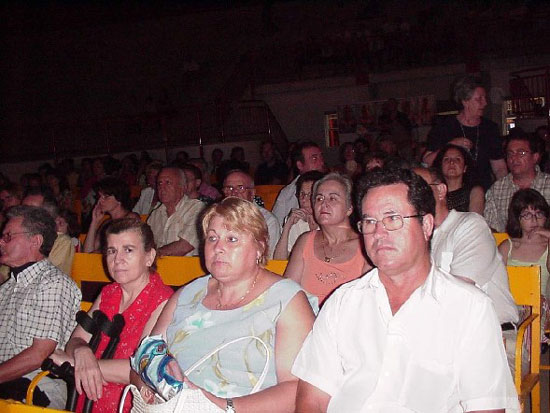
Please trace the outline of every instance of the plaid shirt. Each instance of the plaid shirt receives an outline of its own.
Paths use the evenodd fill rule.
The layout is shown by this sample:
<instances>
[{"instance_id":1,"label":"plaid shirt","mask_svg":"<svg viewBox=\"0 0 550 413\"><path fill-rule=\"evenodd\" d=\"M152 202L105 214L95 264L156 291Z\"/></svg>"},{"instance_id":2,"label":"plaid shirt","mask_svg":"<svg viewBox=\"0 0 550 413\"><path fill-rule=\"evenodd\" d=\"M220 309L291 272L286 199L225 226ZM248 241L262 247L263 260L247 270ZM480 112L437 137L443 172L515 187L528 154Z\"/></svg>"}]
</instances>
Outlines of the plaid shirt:
<instances>
[{"instance_id":1,"label":"plaid shirt","mask_svg":"<svg viewBox=\"0 0 550 413\"><path fill-rule=\"evenodd\" d=\"M16 278L12 275L5 283L0 286L0 362L5 362L32 345L34 338L50 339L56 342L58 348L63 348L69 339L76 326L75 316L80 307L81 293L75 283L66 275L45 258L20 272Z\"/></svg>"},{"instance_id":2,"label":"plaid shirt","mask_svg":"<svg viewBox=\"0 0 550 413\"><path fill-rule=\"evenodd\" d=\"M508 208L513 195L516 191L520 189L513 181L512 175L510 172L508 175L496 181L486 193L486 202L484 212L484 216L489 226L498 232L505 232L508 214ZM535 178L531 184L530 188L534 189L540 192L547 202L550 202L550 174L542 173L537 164Z\"/></svg>"}]
</instances>

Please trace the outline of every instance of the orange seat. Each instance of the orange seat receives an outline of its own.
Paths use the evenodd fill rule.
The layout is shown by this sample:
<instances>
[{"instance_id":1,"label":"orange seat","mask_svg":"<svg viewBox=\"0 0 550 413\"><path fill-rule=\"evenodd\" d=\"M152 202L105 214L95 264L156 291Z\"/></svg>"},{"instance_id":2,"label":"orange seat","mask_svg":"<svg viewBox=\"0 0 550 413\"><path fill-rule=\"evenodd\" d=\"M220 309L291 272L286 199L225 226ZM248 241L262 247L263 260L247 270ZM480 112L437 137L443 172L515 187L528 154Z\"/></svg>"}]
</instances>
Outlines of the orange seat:
<instances>
[{"instance_id":1,"label":"orange seat","mask_svg":"<svg viewBox=\"0 0 550 413\"><path fill-rule=\"evenodd\" d=\"M181 286L207 273L203 267L199 256L190 257L177 257L169 256L159 258L157 262L157 270L165 284L173 286ZM102 255L97 253L75 253L71 273L71 277L80 288L83 281L88 282L101 282L105 283L113 281L107 275L103 267ZM267 269L282 276L289 261L283 260L269 260L266 266Z\"/></svg>"},{"instance_id":2,"label":"orange seat","mask_svg":"<svg viewBox=\"0 0 550 413\"><path fill-rule=\"evenodd\" d=\"M259 185L255 187L256 196L257 195L263 199L265 207L267 210L271 211L278 195L280 191L285 185Z\"/></svg>"}]
</instances>

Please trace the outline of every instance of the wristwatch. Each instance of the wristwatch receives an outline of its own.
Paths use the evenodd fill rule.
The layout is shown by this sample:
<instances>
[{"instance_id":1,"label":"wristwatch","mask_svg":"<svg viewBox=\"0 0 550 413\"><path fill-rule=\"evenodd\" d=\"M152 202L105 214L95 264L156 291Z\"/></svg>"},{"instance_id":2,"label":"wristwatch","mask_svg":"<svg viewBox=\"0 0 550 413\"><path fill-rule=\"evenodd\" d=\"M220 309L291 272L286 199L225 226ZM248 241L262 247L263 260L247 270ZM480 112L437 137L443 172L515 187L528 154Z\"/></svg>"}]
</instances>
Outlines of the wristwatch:
<instances>
[{"instance_id":1,"label":"wristwatch","mask_svg":"<svg viewBox=\"0 0 550 413\"><path fill-rule=\"evenodd\" d=\"M229 398L225 400L227 403L225 412L228 413L236 413L236 409L235 409L233 400L230 398Z\"/></svg>"}]
</instances>

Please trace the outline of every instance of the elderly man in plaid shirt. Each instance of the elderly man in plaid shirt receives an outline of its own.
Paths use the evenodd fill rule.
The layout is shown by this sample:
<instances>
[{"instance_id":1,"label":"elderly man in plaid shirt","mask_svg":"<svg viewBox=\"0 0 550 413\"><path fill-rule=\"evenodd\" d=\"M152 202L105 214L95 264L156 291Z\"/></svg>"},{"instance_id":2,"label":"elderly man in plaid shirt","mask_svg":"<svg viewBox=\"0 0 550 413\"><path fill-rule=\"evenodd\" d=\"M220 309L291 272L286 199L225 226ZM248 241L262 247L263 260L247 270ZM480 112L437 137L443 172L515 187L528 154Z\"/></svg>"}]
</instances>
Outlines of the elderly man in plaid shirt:
<instances>
[{"instance_id":1,"label":"elderly man in plaid shirt","mask_svg":"<svg viewBox=\"0 0 550 413\"><path fill-rule=\"evenodd\" d=\"M506 146L506 158L509 174L495 182L486 193L486 202L484 212L484 216L489 226L497 232L505 232L508 214L508 208L512 197L517 190L525 188L531 188L540 192L549 203L550 201L550 175L541 171L538 165L541 155L541 146L539 138L527 134L517 127L517 131L513 130L508 138Z\"/></svg>"},{"instance_id":2,"label":"elderly man in plaid shirt","mask_svg":"<svg viewBox=\"0 0 550 413\"><path fill-rule=\"evenodd\" d=\"M55 222L46 210L32 206L18 206L10 209L7 215L8 221L0 238L0 262L10 267L10 278L0 286L0 398L24 399L27 385L37 372L41 364L55 349L64 347L76 325L75 316L80 307L81 293L75 283L65 274L51 263L47 258L57 236ZM64 407L65 387L63 382L45 378L35 393L34 402L39 405L59 408Z\"/></svg>"}]
</instances>

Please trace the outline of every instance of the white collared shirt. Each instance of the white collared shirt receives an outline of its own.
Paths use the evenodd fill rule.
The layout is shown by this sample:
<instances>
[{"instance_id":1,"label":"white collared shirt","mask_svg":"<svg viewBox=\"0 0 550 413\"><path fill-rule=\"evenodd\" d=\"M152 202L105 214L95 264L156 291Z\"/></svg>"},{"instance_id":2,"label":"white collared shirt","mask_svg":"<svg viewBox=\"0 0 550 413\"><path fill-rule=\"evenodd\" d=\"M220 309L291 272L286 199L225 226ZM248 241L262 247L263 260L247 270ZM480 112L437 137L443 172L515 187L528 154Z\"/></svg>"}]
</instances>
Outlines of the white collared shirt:
<instances>
[{"instance_id":1,"label":"white collared shirt","mask_svg":"<svg viewBox=\"0 0 550 413\"><path fill-rule=\"evenodd\" d=\"M469 278L492 299L500 323L512 322L517 323L519 319L518 309L510 292L506 268L489 227L481 215L473 212L459 212L455 210L451 210L446 218L434 231L431 243L431 254L435 264L453 275Z\"/></svg>"},{"instance_id":2,"label":"white collared shirt","mask_svg":"<svg viewBox=\"0 0 550 413\"><path fill-rule=\"evenodd\" d=\"M275 215L280 224L282 223L293 208L298 208L299 206L298 200L296 196L296 184L300 174L294 180L283 188L281 190L278 196L272 209L273 214Z\"/></svg>"},{"instance_id":3,"label":"white collared shirt","mask_svg":"<svg viewBox=\"0 0 550 413\"><path fill-rule=\"evenodd\" d=\"M490 299L477 288L433 266L423 286L416 290L393 316L386 291L378 276L378 270L374 269L361 278L341 286L325 303L293 366L292 373L330 395L329 412L460 412L504 408L508 411L519 411L518 399L506 359L499 323Z\"/></svg>"}]
</instances>

